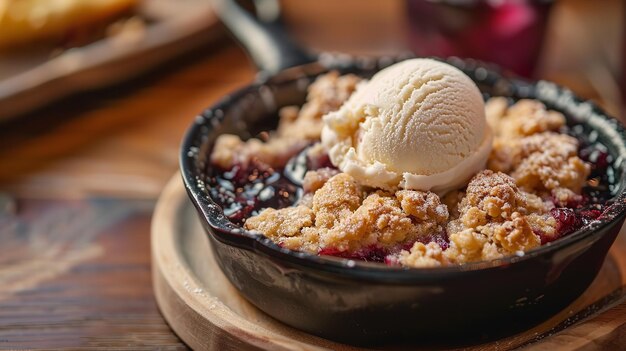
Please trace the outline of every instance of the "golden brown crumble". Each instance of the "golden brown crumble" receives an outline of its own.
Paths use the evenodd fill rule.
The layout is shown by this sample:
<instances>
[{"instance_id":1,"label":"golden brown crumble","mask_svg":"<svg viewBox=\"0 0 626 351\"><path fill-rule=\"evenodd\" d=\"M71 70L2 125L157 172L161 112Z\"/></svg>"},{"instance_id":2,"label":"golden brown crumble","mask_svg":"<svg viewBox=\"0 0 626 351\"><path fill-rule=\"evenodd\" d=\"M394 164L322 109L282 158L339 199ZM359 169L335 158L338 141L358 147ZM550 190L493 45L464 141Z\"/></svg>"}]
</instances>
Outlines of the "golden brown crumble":
<instances>
[{"instance_id":1,"label":"golden brown crumble","mask_svg":"<svg viewBox=\"0 0 626 351\"><path fill-rule=\"evenodd\" d=\"M447 221L447 211L440 203L438 198L435 194L408 190L394 194L382 192L371 193L367 196L359 208L322 236L325 246L334 248L340 251L353 251L363 247L374 245L386 247L412 241L427 234L444 230L442 225ZM432 218L426 214L433 214Z\"/></svg>"},{"instance_id":2,"label":"golden brown crumble","mask_svg":"<svg viewBox=\"0 0 626 351\"><path fill-rule=\"evenodd\" d=\"M304 177L302 184L303 189L305 193L313 193L319 189L332 177L338 174L340 172L336 169L332 168L321 168L316 170L307 172Z\"/></svg>"},{"instance_id":3,"label":"golden brown crumble","mask_svg":"<svg viewBox=\"0 0 626 351\"><path fill-rule=\"evenodd\" d=\"M224 169L230 169L237 164L246 165L254 158L272 167L282 167L288 159L311 142L319 140L323 124L321 117L325 114L339 108L344 101L352 94L361 78L351 74L340 76L338 72L333 71L319 77L308 87L307 101L300 110L295 106L283 107L279 112L280 120L276 132L272 134L267 142L254 138L243 142L237 135L227 134L220 135L217 139L211 155L211 162Z\"/></svg>"},{"instance_id":4,"label":"golden brown crumble","mask_svg":"<svg viewBox=\"0 0 626 351\"><path fill-rule=\"evenodd\" d=\"M373 192L366 196L354 211L349 213L343 209L342 216L337 216L335 225L323 228L324 222L317 227L325 230L320 231L321 240L325 248L330 247L339 251L355 251L363 247L368 247L372 245L385 246L390 246L409 241L433 232L441 231L448 217L446 208L440 202L438 197L433 193L408 190L403 190L393 194L380 191ZM344 200L347 194L335 185L337 178L357 182L350 176L342 172L328 181L314 196L315 205L317 197L328 197L333 198L335 203L353 202L349 198ZM337 213L338 210L327 209L327 211ZM314 212L319 213L316 209L314 205ZM343 207L333 206L339 209Z\"/></svg>"},{"instance_id":5,"label":"golden brown crumble","mask_svg":"<svg viewBox=\"0 0 626 351\"><path fill-rule=\"evenodd\" d=\"M258 231L278 242L291 247L304 246L309 252L312 248L323 249L331 249L337 252L354 252L366 247L373 246L388 247L411 241L435 232L442 232L449 216L447 210L435 193L407 190L399 191L395 194L377 191L367 194L360 188L355 179L343 172L332 177L314 193L311 203L310 212L304 210L307 206L303 205L278 210L264 211L246 221L245 225L247 229ZM286 211L297 207L299 211ZM270 221L276 223L264 223Z\"/></svg>"},{"instance_id":6,"label":"golden brown crumble","mask_svg":"<svg viewBox=\"0 0 626 351\"><path fill-rule=\"evenodd\" d=\"M401 190L394 193L363 187L351 176L328 167L306 172L303 183L304 196L293 207L265 210L244 222L247 229L261 232L285 248L315 253L349 253L370 248L395 248L389 259L401 265L411 267L435 267L519 255L541 244L540 235L549 238L557 235L557 221L549 214L554 204L563 205L578 198L591 168L577 156L578 142L575 138L557 132L566 123L563 114L548 110L541 102L523 99L510 106L506 98L491 98L486 105L487 120L495 135L493 148L486 170L475 175L466 188L453 191L440 198L435 193L409 190ZM243 163L253 157L275 167L284 165L287 159L306 144L319 139L322 115L338 108L353 92L360 79L355 76L340 76L334 72L320 77L310 86L306 104L300 109L289 107L281 110L279 128L266 144L256 139L243 142L233 135L218 138L212 160L225 168L235 162ZM421 243L415 240L443 234L448 235L449 245L443 248L436 242ZM318 144L308 151L318 160L326 151ZM399 250L411 243L411 249Z\"/></svg>"},{"instance_id":7,"label":"golden brown crumble","mask_svg":"<svg viewBox=\"0 0 626 351\"><path fill-rule=\"evenodd\" d=\"M270 208L266 209L256 216L247 219L246 224L246 228L258 230L271 239L276 239L282 237L290 237L295 236L301 233L302 228L309 227L313 224L314 215L311 209L305 206L298 206L294 207L289 207L278 210Z\"/></svg>"},{"instance_id":8,"label":"golden brown crumble","mask_svg":"<svg viewBox=\"0 0 626 351\"><path fill-rule=\"evenodd\" d=\"M311 140L319 140L323 125L322 116L329 112L337 110L348 98L354 91L357 85L362 79L354 74L341 75L335 70L317 78L315 82L309 86L306 102L299 111L295 106L289 108L290 114L283 116L281 113L281 119L277 131L279 135L289 136L295 138Z\"/></svg>"},{"instance_id":9,"label":"golden brown crumble","mask_svg":"<svg viewBox=\"0 0 626 351\"><path fill-rule=\"evenodd\" d=\"M415 242L409 252L406 250L402 250L398 256L398 263L404 266L413 267L421 267L425 268L432 267L437 267L449 264L449 262L443 254L442 248L436 243L432 242L425 244L419 242Z\"/></svg>"},{"instance_id":10,"label":"golden brown crumble","mask_svg":"<svg viewBox=\"0 0 626 351\"><path fill-rule=\"evenodd\" d=\"M502 97L497 97L489 100L486 105L486 116L489 124L493 130L496 137L509 138L517 138L547 131L558 131L561 127L565 125L565 117L560 113L555 111L547 110L544 104L536 100L524 99L517 102L509 107L506 99Z\"/></svg>"},{"instance_id":11,"label":"golden brown crumble","mask_svg":"<svg viewBox=\"0 0 626 351\"><path fill-rule=\"evenodd\" d=\"M247 166L253 158L267 165L277 168L281 167L295 154L300 150L308 145L309 141L287 138L272 138L267 142L262 142L261 140L253 138L243 142L238 136L229 134L222 134L217 139L211 157L211 162L221 168L226 170L230 169L235 165L240 165Z\"/></svg>"},{"instance_id":12,"label":"golden brown crumble","mask_svg":"<svg viewBox=\"0 0 626 351\"><path fill-rule=\"evenodd\" d=\"M411 219L400 207L397 199L384 193L373 193L366 197L362 204L354 212L349 214L321 236L325 247L332 247L341 252L348 251L353 251L379 243L383 245L388 245L405 241L414 228Z\"/></svg>"},{"instance_id":13,"label":"golden brown crumble","mask_svg":"<svg viewBox=\"0 0 626 351\"><path fill-rule=\"evenodd\" d=\"M578 141L569 135L547 132L524 138L520 141L520 155L518 161L514 163L511 174L518 184L527 191L532 191L539 193L560 189L567 189L573 194L579 194L590 172L590 166L577 156Z\"/></svg>"},{"instance_id":14,"label":"golden brown crumble","mask_svg":"<svg viewBox=\"0 0 626 351\"><path fill-rule=\"evenodd\" d=\"M449 216L448 210L446 206L442 204L440 198L435 193L409 190L401 190L396 192L396 196L399 201L402 208L406 213L422 221L434 221L434 223L445 223Z\"/></svg>"},{"instance_id":15,"label":"golden brown crumble","mask_svg":"<svg viewBox=\"0 0 626 351\"><path fill-rule=\"evenodd\" d=\"M451 262L460 263L497 258L526 251L541 244L537 232L555 232L556 222L548 213L550 207L542 202L537 202L537 198L531 194L526 193L518 188L513 178L503 173L486 170L476 175L470 182L467 188L465 196L459 205L459 219L450 221L447 228L451 247L444 251L445 258Z\"/></svg>"},{"instance_id":16,"label":"golden brown crumble","mask_svg":"<svg viewBox=\"0 0 626 351\"><path fill-rule=\"evenodd\" d=\"M514 180L509 176L503 173L486 170L474 176L468 185L465 196L459 206L459 210L462 215L461 218L464 224L469 227L474 227L485 224L489 221L494 220L504 220L511 217L513 212L525 211L525 199L523 195L517 187Z\"/></svg>"},{"instance_id":17,"label":"golden brown crumble","mask_svg":"<svg viewBox=\"0 0 626 351\"><path fill-rule=\"evenodd\" d=\"M552 196L561 204L565 204L569 201L576 199L585 183L590 171L590 166L577 156L578 140L568 135L550 132L545 132L518 139L514 139L504 142L497 138L488 165L490 169L509 173L515 180L516 184L526 191L542 196Z\"/></svg>"},{"instance_id":18,"label":"golden brown crumble","mask_svg":"<svg viewBox=\"0 0 626 351\"><path fill-rule=\"evenodd\" d=\"M516 184L525 191L544 197L552 196L561 206L578 199L581 190L585 183L591 167L577 156L578 140L568 135L555 132L563 126L565 122L563 115L554 111L548 111L542 103L534 100L521 100L508 108L505 98L492 98L487 104L488 121L496 136L488 163L488 169L509 173L515 180Z\"/></svg>"},{"instance_id":19,"label":"golden brown crumble","mask_svg":"<svg viewBox=\"0 0 626 351\"><path fill-rule=\"evenodd\" d=\"M556 221L548 213L550 207L532 194L528 194L518 188L513 178L503 173L485 170L474 177L469 183L465 196L458 205L459 219L453 219L448 223L447 230L451 246L444 251L438 250L433 246L429 248L422 244L415 244L411 250L400 252L399 264L414 267L428 267L494 259L513 254L520 254L541 244L541 239L536 233L554 234L556 230Z\"/></svg>"},{"instance_id":20,"label":"golden brown crumble","mask_svg":"<svg viewBox=\"0 0 626 351\"><path fill-rule=\"evenodd\" d=\"M338 224L340 220L346 217L359 207L363 199L360 187L354 178L347 174L342 173L330 178L314 195L312 208L316 215L315 222L316 226L322 228L330 228Z\"/></svg>"}]
</instances>

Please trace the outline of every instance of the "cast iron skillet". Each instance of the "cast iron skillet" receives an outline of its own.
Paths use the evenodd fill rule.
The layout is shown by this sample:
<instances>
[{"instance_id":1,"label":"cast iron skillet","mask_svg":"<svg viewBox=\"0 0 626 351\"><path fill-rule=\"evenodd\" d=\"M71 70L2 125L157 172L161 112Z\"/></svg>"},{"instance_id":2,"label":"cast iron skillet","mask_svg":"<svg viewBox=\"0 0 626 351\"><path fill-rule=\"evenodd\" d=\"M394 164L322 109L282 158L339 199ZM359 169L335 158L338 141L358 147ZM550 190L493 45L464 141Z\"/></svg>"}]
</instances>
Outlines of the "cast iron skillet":
<instances>
[{"instance_id":1,"label":"cast iron skillet","mask_svg":"<svg viewBox=\"0 0 626 351\"><path fill-rule=\"evenodd\" d=\"M222 1L220 11L223 21L248 50L265 74L251 84L222 99L195 118L182 143L180 165L186 189L199 214L220 267L236 288L254 305L284 323L325 338L354 343L393 342L409 339L423 342L472 337L491 338L518 331L544 319L568 305L586 289L597 274L624 220L626 172L623 162L626 151L626 135L622 125L591 103L580 99L567 90L545 81L531 82L504 76L492 67L469 60L450 59L446 61L461 69L475 81L486 96L499 95L514 98L534 98L565 114L569 121L581 124L607 146L615 161L617 191L613 206L597 221L566 237L531 251L522 256L442 268L416 269L392 268L379 264L310 255L281 248L265 237L244 230L230 222L209 195L205 181L208 160L216 135L226 132L248 137L276 125L278 108L303 103L307 87L316 76L332 69L367 77L394 61L388 58L375 60L326 55L316 62L310 62L310 57L228 1Z\"/></svg>"}]
</instances>

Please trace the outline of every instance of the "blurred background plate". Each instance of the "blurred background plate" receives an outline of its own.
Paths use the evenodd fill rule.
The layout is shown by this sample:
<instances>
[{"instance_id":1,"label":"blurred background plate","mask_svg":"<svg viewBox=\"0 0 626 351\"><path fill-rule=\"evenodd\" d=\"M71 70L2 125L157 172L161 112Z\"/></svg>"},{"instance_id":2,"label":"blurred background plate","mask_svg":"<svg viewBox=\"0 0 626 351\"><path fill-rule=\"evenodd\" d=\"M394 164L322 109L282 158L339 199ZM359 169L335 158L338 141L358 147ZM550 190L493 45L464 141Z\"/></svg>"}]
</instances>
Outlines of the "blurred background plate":
<instances>
[{"instance_id":1,"label":"blurred background plate","mask_svg":"<svg viewBox=\"0 0 626 351\"><path fill-rule=\"evenodd\" d=\"M95 40L79 43L86 38L69 38L67 33L59 40L52 42L35 42L15 48L0 48L0 120L9 119L76 92L100 88L141 74L174 57L199 47L218 37L218 23L212 11L210 2L205 0L143 0L117 18L107 27L94 34Z\"/></svg>"}]
</instances>

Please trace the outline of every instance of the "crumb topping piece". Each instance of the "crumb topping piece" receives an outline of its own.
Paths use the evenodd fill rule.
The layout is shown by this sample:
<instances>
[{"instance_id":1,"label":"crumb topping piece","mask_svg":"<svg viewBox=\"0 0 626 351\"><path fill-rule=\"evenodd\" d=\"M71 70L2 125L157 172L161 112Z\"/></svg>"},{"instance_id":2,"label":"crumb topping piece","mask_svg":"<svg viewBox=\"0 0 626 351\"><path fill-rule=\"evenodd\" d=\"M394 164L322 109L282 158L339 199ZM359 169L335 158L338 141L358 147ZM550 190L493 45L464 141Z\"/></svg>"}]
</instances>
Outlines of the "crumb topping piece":
<instances>
[{"instance_id":1,"label":"crumb topping piece","mask_svg":"<svg viewBox=\"0 0 626 351\"><path fill-rule=\"evenodd\" d=\"M503 173L485 170L474 177L468 185L466 195L459 205L460 219L451 221L448 225L450 246L444 253L447 259L453 262L460 263L498 258L525 251L540 245L541 240L535 229L547 231L555 231L556 223L549 213L549 206L542 203L538 205L535 197L519 189L513 178Z\"/></svg>"},{"instance_id":2,"label":"crumb topping piece","mask_svg":"<svg viewBox=\"0 0 626 351\"><path fill-rule=\"evenodd\" d=\"M494 220L505 220L511 217L513 212L525 211L525 199L523 195L516 186L514 179L503 173L486 170L480 173L473 178L468 185L465 196L459 205L459 209L463 223L468 227L475 227L480 225L484 225L488 222Z\"/></svg>"},{"instance_id":3,"label":"crumb topping piece","mask_svg":"<svg viewBox=\"0 0 626 351\"><path fill-rule=\"evenodd\" d=\"M404 241L414 228L411 220L407 214L403 212L397 199L382 193L373 193L366 197L362 204L354 212L349 214L335 226L331 227L328 231L322 234L323 242L325 247L331 247L341 252L352 251L377 244L388 245Z\"/></svg>"},{"instance_id":4,"label":"crumb topping piece","mask_svg":"<svg viewBox=\"0 0 626 351\"><path fill-rule=\"evenodd\" d=\"M354 178L347 174L341 173L329 179L314 195L312 208L316 215L315 223L317 227L324 228L329 228L333 227L359 207L363 199L361 190L358 184Z\"/></svg>"},{"instance_id":5,"label":"crumb topping piece","mask_svg":"<svg viewBox=\"0 0 626 351\"><path fill-rule=\"evenodd\" d=\"M431 242L426 244L416 241L409 251L403 249L400 253L397 260L402 266L427 268L434 267L439 267L443 265L449 264L448 260L443 254L442 248L437 243Z\"/></svg>"},{"instance_id":6,"label":"crumb topping piece","mask_svg":"<svg viewBox=\"0 0 626 351\"><path fill-rule=\"evenodd\" d=\"M212 164L217 166L224 170L230 170L237 164L246 169L253 159L271 167L279 168L285 165L291 157L308 145L308 141L302 139L282 138L271 138L267 143L255 138L250 139L246 141L242 141L238 136L230 134L222 134L217 139L210 157Z\"/></svg>"},{"instance_id":7,"label":"crumb topping piece","mask_svg":"<svg viewBox=\"0 0 626 351\"><path fill-rule=\"evenodd\" d=\"M230 134L222 134L217 139L211 157L211 162L225 170L231 169L235 165L248 165L253 158L272 167L280 168L297 152L313 142L319 140L323 126L322 116L327 113L338 109L348 97L352 94L361 78L352 74L340 75L335 70L319 77L308 88L307 100L300 110L297 106L289 106L282 108L279 112L279 125L275 133L272 133L266 142L253 138L243 142L238 136Z\"/></svg>"},{"instance_id":8,"label":"crumb topping piece","mask_svg":"<svg viewBox=\"0 0 626 351\"><path fill-rule=\"evenodd\" d=\"M486 105L486 118L496 137L509 138L517 138L547 131L558 131L566 122L565 117L560 113L555 111L547 110L544 104L539 101L527 99L523 99L509 107L506 98L501 97L497 97L489 100Z\"/></svg>"},{"instance_id":9,"label":"crumb topping piece","mask_svg":"<svg viewBox=\"0 0 626 351\"><path fill-rule=\"evenodd\" d=\"M275 239L283 237L292 237L300 234L302 229L306 227L310 227L313 223L314 215L311 209L305 206L298 206L294 207L289 207L278 210L271 208L266 209L256 216L249 218L246 222L246 227L258 230L271 239Z\"/></svg>"},{"instance_id":10,"label":"crumb topping piece","mask_svg":"<svg viewBox=\"0 0 626 351\"><path fill-rule=\"evenodd\" d=\"M332 168L321 168L313 171L309 171L306 173L302 182L302 186L305 193L315 193L319 189L332 177L338 174L340 172L336 169Z\"/></svg>"},{"instance_id":11,"label":"crumb topping piece","mask_svg":"<svg viewBox=\"0 0 626 351\"><path fill-rule=\"evenodd\" d=\"M518 139L513 139L506 142L498 140L494 144L494 148L487 167L496 171L508 172L513 178L518 186L528 192L534 193L540 196L551 196L557 200L559 204L564 205L569 201L576 201L590 173L590 166L577 156L578 140L568 135L550 132L545 132Z\"/></svg>"},{"instance_id":12,"label":"crumb topping piece","mask_svg":"<svg viewBox=\"0 0 626 351\"><path fill-rule=\"evenodd\" d=\"M441 203L440 198L435 193L409 190L400 190L395 194L400 203L402 209L408 214L422 221L432 221L435 223L443 223L448 219L449 215L447 207Z\"/></svg>"},{"instance_id":13,"label":"crumb topping piece","mask_svg":"<svg viewBox=\"0 0 626 351\"><path fill-rule=\"evenodd\" d=\"M554 198L557 204L563 206L570 202L579 200L579 195L590 172L590 166L577 156L579 144L577 139L568 135L555 132L566 123L563 115L554 111L547 111L542 102L531 100L521 100L508 108L504 98L492 98L487 104L488 120L496 136L488 164L489 169L510 174L518 186L527 192L541 196Z\"/></svg>"},{"instance_id":14,"label":"crumb topping piece","mask_svg":"<svg viewBox=\"0 0 626 351\"><path fill-rule=\"evenodd\" d=\"M245 225L247 229L258 231L280 242L286 242L285 237L294 237L301 234L301 245L310 248L318 244L318 250L349 253L372 247L387 249L401 244L414 242L418 238L443 231L448 218L447 207L441 203L438 196L434 193L409 190L402 190L394 194L380 191L364 191L352 176L345 173L341 173L331 177L322 187L315 191L309 211L288 212L294 207L270 211L266 210L246 221ZM279 221L280 225L264 223L267 221ZM300 218L287 219L288 216L296 216ZM281 228L289 225L293 228ZM308 214L313 213L312 219ZM288 242L294 243L295 239Z\"/></svg>"},{"instance_id":15,"label":"crumb topping piece","mask_svg":"<svg viewBox=\"0 0 626 351\"><path fill-rule=\"evenodd\" d=\"M538 193L549 193L554 192L564 194L566 198L573 197L580 192L585 183L590 171L590 166L577 156L578 142L575 138L562 134L547 132L520 139L519 146L520 154L519 161L513 164L512 177L516 179L517 184L526 190Z\"/></svg>"},{"instance_id":16,"label":"crumb topping piece","mask_svg":"<svg viewBox=\"0 0 626 351\"><path fill-rule=\"evenodd\" d=\"M341 75L335 70L317 78L315 82L310 85L308 89L307 100L300 110L294 106L281 110L280 121L277 131L279 135L286 136L293 138L312 140L319 140L323 126L322 116L330 112L337 110L352 94L355 90L357 85L362 79L354 74Z\"/></svg>"}]
</instances>

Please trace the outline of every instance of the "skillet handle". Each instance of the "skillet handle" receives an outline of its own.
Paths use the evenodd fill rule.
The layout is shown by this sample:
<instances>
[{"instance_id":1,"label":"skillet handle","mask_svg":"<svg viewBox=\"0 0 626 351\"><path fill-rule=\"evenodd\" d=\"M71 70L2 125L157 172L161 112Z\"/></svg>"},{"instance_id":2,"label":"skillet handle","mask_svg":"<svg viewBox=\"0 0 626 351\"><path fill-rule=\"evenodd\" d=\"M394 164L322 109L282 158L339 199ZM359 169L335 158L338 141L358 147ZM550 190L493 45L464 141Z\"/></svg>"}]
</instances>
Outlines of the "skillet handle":
<instances>
[{"instance_id":1,"label":"skillet handle","mask_svg":"<svg viewBox=\"0 0 626 351\"><path fill-rule=\"evenodd\" d=\"M295 44L280 27L278 21L268 22L262 22L240 7L235 0L214 0L213 6L217 15L222 22L246 51L260 71L273 75L287 68L316 61L315 57Z\"/></svg>"}]
</instances>

